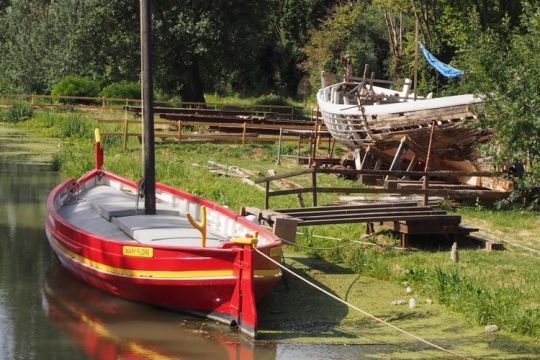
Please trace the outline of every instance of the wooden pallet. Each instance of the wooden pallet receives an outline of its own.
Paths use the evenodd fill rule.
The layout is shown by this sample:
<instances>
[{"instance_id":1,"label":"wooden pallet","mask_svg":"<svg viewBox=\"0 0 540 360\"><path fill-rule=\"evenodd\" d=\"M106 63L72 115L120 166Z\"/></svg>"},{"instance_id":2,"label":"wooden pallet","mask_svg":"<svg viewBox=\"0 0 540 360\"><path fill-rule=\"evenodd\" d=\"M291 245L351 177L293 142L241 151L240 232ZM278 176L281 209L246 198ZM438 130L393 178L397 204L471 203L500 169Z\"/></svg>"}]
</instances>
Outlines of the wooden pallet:
<instances>
[{"instance_id":1,"label":"wooden pallet","mask_svg":"<svg viewBox=\"0 0 540 360\"><path fill-rule=\"evenodd\" d=\"M291 236L291 229L301 226L323 225L353 223L366 223L368 232L372 232L375 223L382 225L400 235L402 247L408 247L411 235L429 234L438 235L446 235L455 241L459 241L465 236L478 229L461 226L461 216L448 214L443 210L437 209L430 206L421 206L414 202L382 202L368 204L344 206L330 206L299 208L264 210L248 207L242 209L242 215L255 215L258 219L274 227L274 231L280 236L285 233L288 241L295 241Z\"/></svg>"}]
</instances>

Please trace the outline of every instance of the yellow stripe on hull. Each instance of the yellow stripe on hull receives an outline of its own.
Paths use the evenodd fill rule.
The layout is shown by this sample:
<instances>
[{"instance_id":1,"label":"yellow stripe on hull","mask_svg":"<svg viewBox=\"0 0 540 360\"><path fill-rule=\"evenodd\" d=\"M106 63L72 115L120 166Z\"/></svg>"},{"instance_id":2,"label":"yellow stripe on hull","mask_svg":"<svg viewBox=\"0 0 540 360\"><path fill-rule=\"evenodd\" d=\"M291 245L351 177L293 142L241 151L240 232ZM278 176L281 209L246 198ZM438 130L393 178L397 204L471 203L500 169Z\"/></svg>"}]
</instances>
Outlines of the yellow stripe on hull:
<instances>
[{"instance_id":1,"label":"yellow stripe on hull","mask_svg":"<svg viewBox=\"0 0 540 360\"><path fill-rule=\"evenodd\" d=\"M121 276L140 278L145 278L166 279L170 280L179 279L198 279L221 278L234 278L234 274L233 269L201 270L164 271L156 270L144 270L120 268L108 265L86 258L71 251L61 244L49 234L55 245L60 251L74 260L86 266L99 271ZM254 276L258 278L265 277L274 277L280 274L280 269L272 269L268 270L254 270Z\"/></svg>"}]
</instances>

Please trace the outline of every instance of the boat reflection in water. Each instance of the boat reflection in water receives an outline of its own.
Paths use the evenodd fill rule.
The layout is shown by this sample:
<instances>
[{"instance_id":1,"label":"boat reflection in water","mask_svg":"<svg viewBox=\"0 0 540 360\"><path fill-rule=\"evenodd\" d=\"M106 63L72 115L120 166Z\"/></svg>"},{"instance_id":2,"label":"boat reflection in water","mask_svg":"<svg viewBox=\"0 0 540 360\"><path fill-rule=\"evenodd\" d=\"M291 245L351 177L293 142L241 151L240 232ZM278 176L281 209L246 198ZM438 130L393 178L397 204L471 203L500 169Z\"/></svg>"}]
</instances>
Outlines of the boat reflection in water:
<instances>
[{"instance_id":1,"label":"boat reflection in water","mask_svg":"<svg viewBox=\"0 0 540 360\"><path fill-rule=\"evenodd\" d=\"M201 320L180 314L163 311L110 296L76 280L57 263L49 273L42 290L43 309L50 320L76 342L90 358L101 359L232 359L239 360L262 359L276 359L275 345L254 346L254 343L243 339L242 335L233 333L227 328L220 326L209 320Z\"/></svg>"}]
</instances>

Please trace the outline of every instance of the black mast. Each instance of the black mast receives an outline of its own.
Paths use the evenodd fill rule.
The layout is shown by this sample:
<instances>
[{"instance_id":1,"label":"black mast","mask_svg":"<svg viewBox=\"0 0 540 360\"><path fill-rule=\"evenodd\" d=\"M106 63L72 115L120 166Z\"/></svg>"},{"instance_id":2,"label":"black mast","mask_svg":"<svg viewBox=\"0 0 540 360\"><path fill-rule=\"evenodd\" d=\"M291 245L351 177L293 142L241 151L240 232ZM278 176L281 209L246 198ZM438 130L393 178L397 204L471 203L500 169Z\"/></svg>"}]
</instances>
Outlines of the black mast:
<instances>
[{"instance_id":1,"label":"black mast","mask_svg":"<svg viewBox=\"0 0 540 360\"><path fill-rule=\"evenodd\" d=\"M140 0L140 28L142 85L143 111L143 128L144 132L143 137L144 175L143 174L144 184L145 214L150 215L156 214L155 185L155 169L154 136L153 103L152 55L151 32L151 24L152 20L151 13L150 0Z\"/></svg>"}]
</instances>

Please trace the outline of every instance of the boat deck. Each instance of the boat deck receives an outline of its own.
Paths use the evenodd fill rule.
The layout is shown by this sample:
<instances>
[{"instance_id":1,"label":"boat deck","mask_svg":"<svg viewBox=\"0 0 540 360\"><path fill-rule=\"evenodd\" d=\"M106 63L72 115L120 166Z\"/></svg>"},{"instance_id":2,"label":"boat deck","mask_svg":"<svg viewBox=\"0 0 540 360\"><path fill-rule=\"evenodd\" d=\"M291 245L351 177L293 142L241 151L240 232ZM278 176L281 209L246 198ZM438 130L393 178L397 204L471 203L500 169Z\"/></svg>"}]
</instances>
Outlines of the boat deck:
<instances>
[{"instance_id":1,"label":"boat deck","mask_svg":"<svg viewBox=\"0 0 540 360\"><path fill-rule=\"evenodd\" d=\"M72 224L88 232L114 240L144 244L197 247L201 247L201 236L199 231L193 228L185 216L181 214L179 210L166 203L158 201L156 205L156 215L144 215L144 210L136 206L144 207L144 201L140 200L137 205L137 195L124 192L108 186L100 185L83 191L73 200L65 203L58 211L60 215ZM207 230L206 247L216 247L228 239Z\"/></svg>"}]
</instances>

